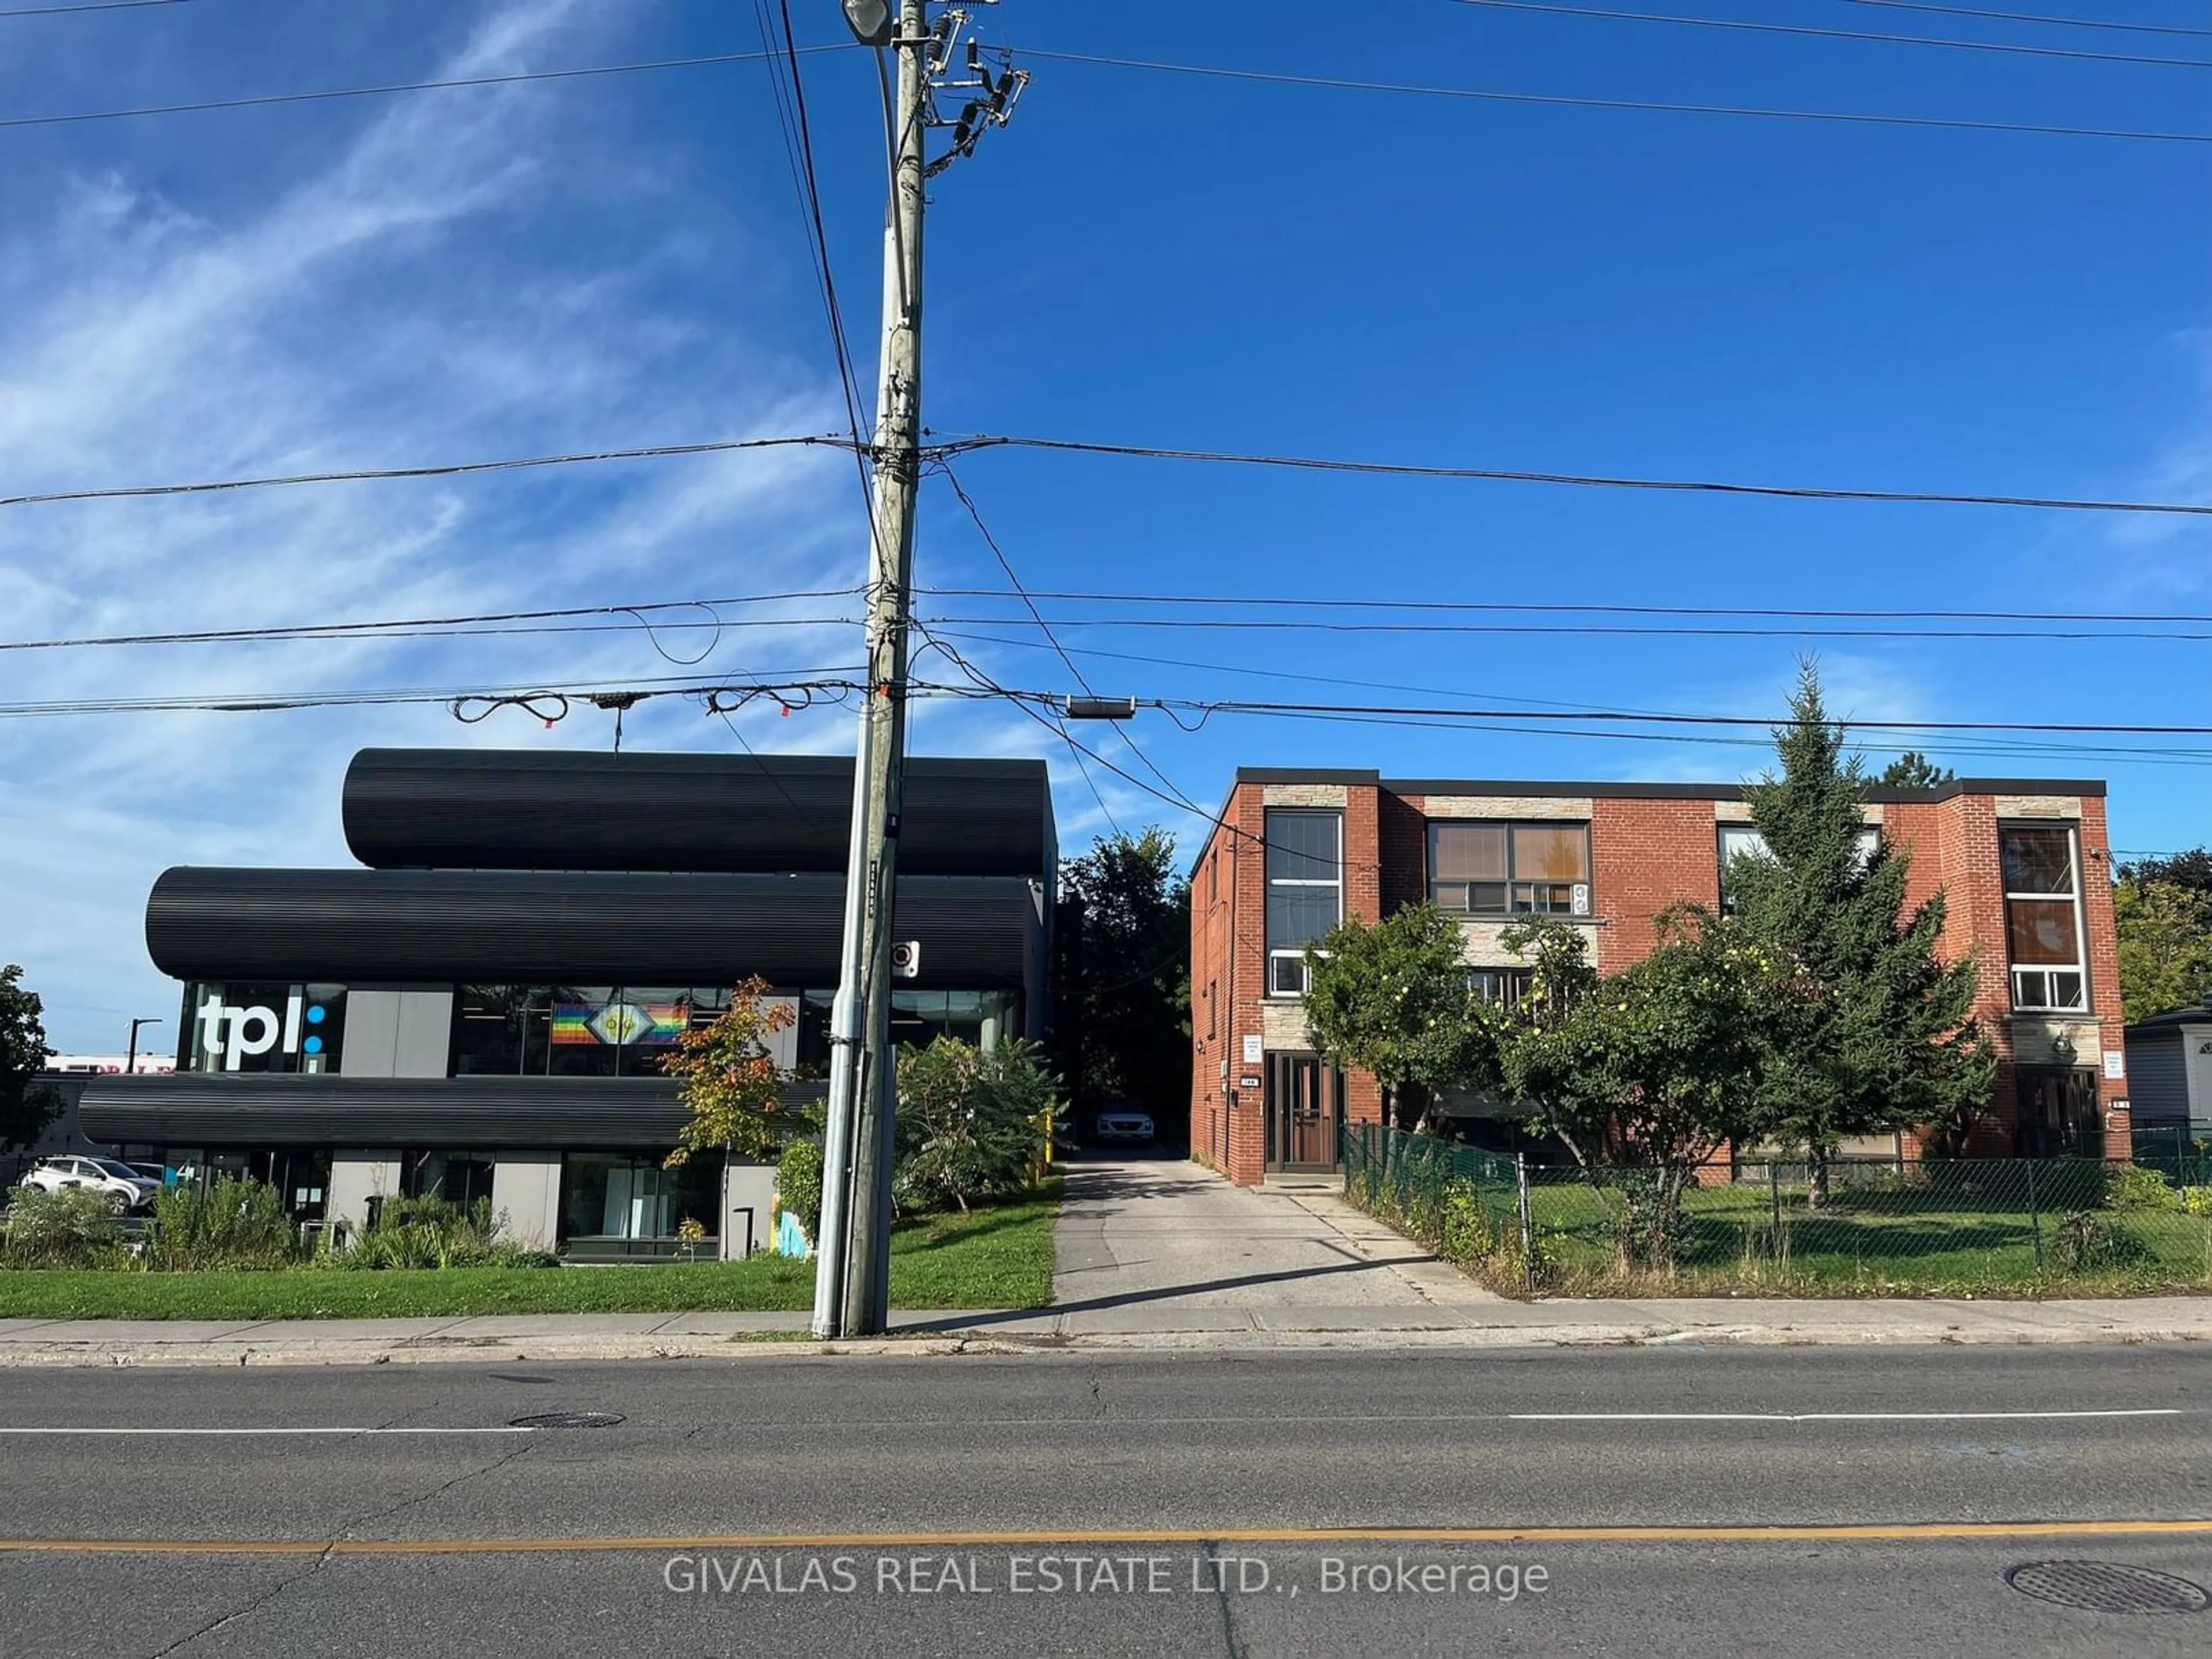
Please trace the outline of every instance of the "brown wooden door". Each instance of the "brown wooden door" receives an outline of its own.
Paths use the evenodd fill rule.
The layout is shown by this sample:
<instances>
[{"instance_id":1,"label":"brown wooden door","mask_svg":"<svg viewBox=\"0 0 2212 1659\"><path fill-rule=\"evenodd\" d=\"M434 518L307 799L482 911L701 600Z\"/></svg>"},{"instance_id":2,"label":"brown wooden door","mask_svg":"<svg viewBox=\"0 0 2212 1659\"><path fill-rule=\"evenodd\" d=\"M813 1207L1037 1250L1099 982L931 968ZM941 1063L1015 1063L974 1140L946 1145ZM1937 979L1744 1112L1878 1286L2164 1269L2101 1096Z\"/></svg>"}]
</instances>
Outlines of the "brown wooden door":
<instances>
[{"instance_id":1,"label":"brown wooden door","mask_svg":"<svg viewBox=\"0 0 2212 1659\"><path fill-rule=\"evenodd\" d=\"M1311 1054L1273 1054L1268 1056L1266 1078L1267 1166L1270 1170L1324 1171L1336 1168L1343 1086L1342 1074Z\"/></svg>"}]
</instances>

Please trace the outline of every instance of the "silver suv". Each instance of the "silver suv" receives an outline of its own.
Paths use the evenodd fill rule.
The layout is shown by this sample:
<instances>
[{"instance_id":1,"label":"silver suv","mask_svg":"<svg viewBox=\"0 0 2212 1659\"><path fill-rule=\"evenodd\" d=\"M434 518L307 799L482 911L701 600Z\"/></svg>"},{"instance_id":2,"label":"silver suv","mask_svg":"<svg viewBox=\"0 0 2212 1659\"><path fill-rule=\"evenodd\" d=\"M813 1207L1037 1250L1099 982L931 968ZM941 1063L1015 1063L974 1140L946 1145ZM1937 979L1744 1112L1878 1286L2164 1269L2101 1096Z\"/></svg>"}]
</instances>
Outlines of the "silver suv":
<instances>
[{"instance_id":1,"label":"silver suv","mask_svg":"<svg viewBox=\"0 0 2212 1659\"><path fill-rule=\"evenodd\" d=\"M44 1159L25 1177L22 1184L52 1193L74 1188L104 1194L110 1209L118 1214L149 1206L161 1185L118 1161L100 1158L71 1156Z\"/></svg>"}]
</instances>

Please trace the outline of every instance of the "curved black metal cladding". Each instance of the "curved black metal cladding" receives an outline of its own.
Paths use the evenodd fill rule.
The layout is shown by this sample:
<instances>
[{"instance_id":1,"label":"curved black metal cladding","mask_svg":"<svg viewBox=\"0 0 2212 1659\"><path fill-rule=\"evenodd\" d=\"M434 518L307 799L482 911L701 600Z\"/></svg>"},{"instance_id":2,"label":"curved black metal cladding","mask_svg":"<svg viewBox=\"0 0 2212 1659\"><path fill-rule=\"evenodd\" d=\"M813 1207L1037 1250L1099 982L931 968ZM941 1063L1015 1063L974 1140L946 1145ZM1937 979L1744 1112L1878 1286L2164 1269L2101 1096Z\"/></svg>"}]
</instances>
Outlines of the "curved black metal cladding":
<instances>
[{"instance_id":1,"label":"curved black metal cladding","mask_svg":"<svg viewBox=\"0 0 2212 1659\"><path fill-rule=\"evenodd\" d=\"M344 780L342 813L348 844L356 859L374 869L441 868L760 872L843 871L847 861L854 768L850 757L490 750L367 749L356 755ZM1048 775L1042 761L910 757L906 765L900 858L902 874L1049 876L1058 859Z\"/></svg>"},{"instance_id":2,"label":"curved black metal cladding","mask_svg":"<svg viewBox=\"0 0 2212 1659\"><path fill-rule=\"evenodd\" d=\"M844 878L836 874L697 875L486 871L333 871L185 867L166 871L149 897L145 933L149 956L162 972L181 980L330 980L358 984L543 981L642 984L711 984L751 973L792 989L837 984ZM922 944L918 988L1019 988L1041 925L1031 884L1018 878L901 877L894 937Z\"/></svg>"},{"instance_id":3,"label":"curved black metal cladding","mask_svg":"<svg viewBox=\"0 0 2212 1659\"><path fill-rule=\"evenodd\" d=\"M687 1116L672 1080L477 1076L417 1080L271 1074L179 1075L104 1078L88 1085L79 1109L83 1133L94 1142L196 1147L248 1146L629 1149L663 1150L672 1145ZM826 1085L803 1081L786 1087L785 1100L793 1106L823 1098Z\"/></svg>"}]
</instances>

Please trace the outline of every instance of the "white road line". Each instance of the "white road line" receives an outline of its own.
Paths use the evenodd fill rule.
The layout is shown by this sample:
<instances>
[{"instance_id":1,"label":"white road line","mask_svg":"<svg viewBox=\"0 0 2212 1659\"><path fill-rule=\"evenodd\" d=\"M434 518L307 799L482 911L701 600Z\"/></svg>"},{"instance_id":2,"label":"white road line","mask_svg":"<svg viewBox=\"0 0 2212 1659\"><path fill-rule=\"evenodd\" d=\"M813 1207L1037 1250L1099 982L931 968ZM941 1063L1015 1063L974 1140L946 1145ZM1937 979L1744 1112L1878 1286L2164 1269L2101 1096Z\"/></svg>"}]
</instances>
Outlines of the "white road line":
<instances>
[{"instance_id":1,"label":"white road line","mask_svg":"<svg viewBox=\"0 0 2212 1659\"><path fill-rule=\"evenodd\" d=\"M2180 1408L2121 1408L2109 1409L2004 1411L1782 1413L1510 1413L1507 1420L1540 1422L1881 1422L2078 1419L2084 1419L2166 1417L2183 1415Z\"/></svg>"},{"instance_id":2,"label":"white road line","mask_svg":"<svg viewBox=\"0 0 2212 1659\"><path fill-rule=\"evenodd\" d=\"M413 1435L416 1436L526 1435L538 1431L530 1427L501 1425L469 1427L0 1427L0 1437L145 1436L199 1437Z\"/></svg>"}]
</instances>

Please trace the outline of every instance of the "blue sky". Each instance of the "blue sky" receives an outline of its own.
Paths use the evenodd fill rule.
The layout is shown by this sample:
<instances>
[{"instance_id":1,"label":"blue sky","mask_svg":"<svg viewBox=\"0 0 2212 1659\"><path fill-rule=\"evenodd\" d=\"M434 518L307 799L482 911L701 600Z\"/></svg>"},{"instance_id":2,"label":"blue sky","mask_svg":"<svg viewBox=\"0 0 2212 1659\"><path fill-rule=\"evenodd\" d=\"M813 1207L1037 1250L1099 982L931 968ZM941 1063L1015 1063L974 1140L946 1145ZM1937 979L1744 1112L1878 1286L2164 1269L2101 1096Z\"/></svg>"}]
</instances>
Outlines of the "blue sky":
<instances>
[{"instance_id":1,"label":"blue sky","mask_svg":"<svg viewBox=\"0 0 2212 1659\"><path fill-rule=\"evenodd\" d=\"M931 226L927 418L933 428L1483 466L1944 490L2203 501L2212 497L2212 186L2206 147L1449 100L1201 79L1040 58L1013 126L939 181ZM730 67L0 131L0 494L828 430L842 419L790 172L762 69ZM964 459L959 474L1024 580L1037 589L1692 605L2212 611L2202 522L1370 479L999 451ZM0 638L615 603L852 584L862 562L856 484L834 454L786 452L507 475L0 510ZM0 720L0 959L23 961L63 1049L112 1049L130 1014L175 1014L140 938L145 890L167 863L342 861L337 791L347 757L367 742L604 746L608 721L588 711L551 730L511 713L471 728L422 708ZM1011 0L983 15L988 37L1042 50L1537 93L2195 131L2208 71L1692 29L1408 0L1123 9ZM2203 721L2203 643L1306 634L1068 626L1066 645L1183 664L1078 657L1101 691L1355 702L1425 700L1380 684L1530 703L1772 714L1803 648L1820 650L1838 707L1863 717ZM191 0L165 8L0 21L0 114L34 114L758 48L751 9L699 0ZM0 655L0 700L632 678L673 672L637 632ZM1218 717L1188 734L1157 716L1088 739L1139 775L1127 741L1209 805L1237 764L1366 765L1418 775L1737 778L1761 762L1756 747ZM873 69L848 52L805 65L834 264L871 386L882 166ZM1959 750L1962 773L2108 776L2117 846L2161 851L2206 838L2203 760ZM1703 15L2208 58L2212 42L1945 19L1833 0L1711 0ZM917 720L917 748L1044 755L1072 847L1103 826L1101 805L1050 734L1004 708L937 706ZM772 672L853 661L854 629L796 622L729 634L699 672ZM941 482L925 496L918 558L925 586L1000 587L997 566ZM631 744L730 748L731 732L674 699L631 715ZM848 750L847 714L740 717L757 748ZM1033 644L981 644L975 657L1005 684L1064 689L1066 670ZM1103 805L1122 826L1193 820L1104 772ZM975 632L1035 641L1006 604L924 598L923 614L1008 617ZM2133 0L2131 18L2204 24L2187 0ZM842 38L831 0L802 0L801 37Z\"/></svg>"}]
</instances>

